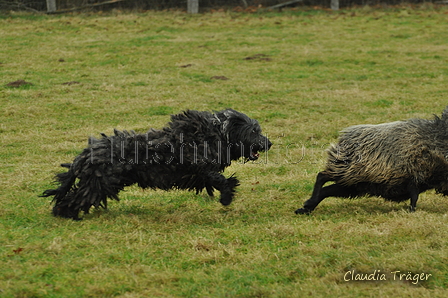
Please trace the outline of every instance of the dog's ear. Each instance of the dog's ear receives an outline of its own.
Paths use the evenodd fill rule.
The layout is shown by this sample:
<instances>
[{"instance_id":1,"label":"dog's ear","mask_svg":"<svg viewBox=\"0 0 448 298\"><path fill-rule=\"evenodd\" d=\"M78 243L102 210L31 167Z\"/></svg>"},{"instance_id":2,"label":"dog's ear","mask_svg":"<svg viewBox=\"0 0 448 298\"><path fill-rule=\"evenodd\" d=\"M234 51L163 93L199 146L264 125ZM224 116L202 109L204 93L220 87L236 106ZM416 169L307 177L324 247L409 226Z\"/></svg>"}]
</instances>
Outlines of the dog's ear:
<instances>
[{"instance_id":1,"label":"dog's ear","mask_svg":"<svg viewBox=\"0 0 448 298\"><path fill-rule=\"evenodd\" d=\"M214 115L218 117L221 121L224 121L230 118L230 117L235 116L237 112L235 110L228 108L225 109L220 111L214 111Z\"/></svg>"},{"instance_id":2,"label":"dog's ear","mask_svg":"<svg viewBox=\"0 0 448 298\"><path fill-rule=\"evenodd\" d=\"M227 142L229 141L229 125L230 119L235 117L236 113L236 111L232 109L228 108L220 111L215 111L214 114L215 118L217 119L221 126L222 133L226 136Z\"/></svg>"},{"instance_id":3,"label":"dog's ear","mask_svg":"<svg viewBox=\"0 0 448 298\"><path fill-rule=\"evenodd\" d=\"M227 109L223 111L224 116L227 118L229 118L235 115L235 110L231 109Z\"/></svg>"},{"instance_id":4,"label":"dog's ear","mask_svg":"<svg viewBox=\"0 0 448 298\"><path fill-rule=\"evenodd\" d=\"M447 121L448 121L448 105L444 110L442 114L442 120Z\"/></svg>"},{"instance_id":5,"label":"dog's ear","mask_svg":"<svg viewBox=\"0 0 448 298\"><path fill-rule=\"evenodd\" d=\"M223 109L225 110L218 111L214 111L214 113L213 115L215 119L217 119L220 124L222 124L228 120L234 113L233 114L233 110L229 109Z\"/></svg>"}]
</instances>

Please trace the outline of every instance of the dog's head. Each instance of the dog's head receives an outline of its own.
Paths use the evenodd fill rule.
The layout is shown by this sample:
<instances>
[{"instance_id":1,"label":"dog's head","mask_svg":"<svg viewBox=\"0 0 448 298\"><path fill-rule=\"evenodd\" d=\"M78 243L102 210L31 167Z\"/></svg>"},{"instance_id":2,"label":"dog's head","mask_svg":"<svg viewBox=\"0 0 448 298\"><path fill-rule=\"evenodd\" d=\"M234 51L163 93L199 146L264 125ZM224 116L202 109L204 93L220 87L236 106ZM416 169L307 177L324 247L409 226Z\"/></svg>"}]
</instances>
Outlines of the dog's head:
<instances>
[{"instance_id":1,"label":"dog's head","mask_svg":"<svg viewBox=\"0 0 448 298\"><path fill-rule=\"evenodd\" d=\"M262 130L258 122L244 114L232 109L227 109L214 114L219 119L222 124L222 131L226 137L229 146L227 149L231 160L236 160L242 157L248 160L257 160L259 157L259 152L269 150L272 144L268 138L262 134Z\"/></svg>"}]
</instances>

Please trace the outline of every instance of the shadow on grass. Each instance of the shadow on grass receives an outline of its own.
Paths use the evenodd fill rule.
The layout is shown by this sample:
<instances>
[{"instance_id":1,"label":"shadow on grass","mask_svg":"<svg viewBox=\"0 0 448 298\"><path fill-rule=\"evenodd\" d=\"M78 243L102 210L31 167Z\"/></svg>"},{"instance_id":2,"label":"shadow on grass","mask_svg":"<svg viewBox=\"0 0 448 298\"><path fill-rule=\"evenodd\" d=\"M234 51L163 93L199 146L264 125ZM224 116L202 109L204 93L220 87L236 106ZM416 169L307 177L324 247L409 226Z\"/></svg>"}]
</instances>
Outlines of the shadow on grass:
<instances>
[{"instance_id":1,"label":"shadow on grass","mask_svg":"<svg viewBox=\"0 0 448 298\"><path fill-rule=\"evenodd\" d=\"M80 214L85 220L118 221L130 219L144 222L148 224L176 224L181 225L185 224L194 225L209 225L216 224L220 217L226 216L219 211L223 209L224 211L233 209L230 207L222 207L216 197L209 197L205 195L196 195L188 193L182 194L156 194L158 193L143 197L137 197L129 196L119 202L111 202L107 210L103 209L91 209L90 214Z\"/></svg>"},{"instance_id":2,"label":"shadow on grass","mask_svg":"<svg viewBox=\"0 0 448 298\"><path fill-rule=\"evenodd\" d=\"M209 197L204 194L196 195L192 193L171 192L169 193L157 192L149 195L138 196L130 195L124 196L120 202L110 202L109 209L91 209L91 213L83 216L85 220L113 220L125 217L133 218L150 223L167 223L205 225L213 225L223 221L231 222L238 221L243 221L247 223L252 223L269 220L277 217L281 218L291 217L291 220L310 217L325 219L344 220L358 216L369 216L402 212L412 215L409 211L409 201L399 203L386 201L380 197L364 197L352 199L334 198L329 198L321 203L310 215L295 215L293 210L289 210L290 206L287 197L273 201L266 200L262 202L248 198L233 202L230 206L222 206L219 202L219 196ZM423 198L417 206L416 214L423 212L442 215L448 213L448 204L444 204L444 198L436 194L436 196ZM294 208L300 207L303 202L298 201ZM270 203L270 207L265 205Z\"/></svg>"},{"instance_id":3,"label":"shadow on grass","mask_svg":"<svg viewBox=\"0 0 448 298\"><path fill-rule=\"evenodd\" d=\"M338 215L344 217L353 214L385 214L405 211L412 214L409 210L409 200L400 203L387 201L380 197L362 197L353 199L339 198L329 198L321 203L310 215ZM423 211L428 213L439 214L446 214L448 211L448 199L438 196L428 201L424 199L417 205L416 213ZM446 200L446 204L444 204L444 200ZM331 203L328 201L332 200Z\"/></svg>"}]
</instances>

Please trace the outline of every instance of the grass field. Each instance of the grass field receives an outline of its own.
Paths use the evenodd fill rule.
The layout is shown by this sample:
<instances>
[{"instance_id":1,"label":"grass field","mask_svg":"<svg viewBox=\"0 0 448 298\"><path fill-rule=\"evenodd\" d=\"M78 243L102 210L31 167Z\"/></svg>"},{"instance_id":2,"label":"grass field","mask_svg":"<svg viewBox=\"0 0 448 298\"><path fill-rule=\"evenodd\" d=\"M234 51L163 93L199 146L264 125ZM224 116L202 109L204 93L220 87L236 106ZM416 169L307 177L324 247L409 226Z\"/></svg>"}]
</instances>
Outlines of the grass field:
<instances>
[{"instance_id":1,"label":"grass field","mask_svg":"<svg viewBox=\"0 0 448 298\"><path fill-rule=\"evenodd\" d=\"M79 14L55 16L7 14L0 17L0 297L330 297L446 297L448 290L448 201L432 191L422 194L415 213L407 213L407 203L388 203L377 197L352 200L328 198L309 216L298 216L293 213L310 196L316 173L324 166L326 147L337 139L338 132L346 126L364 123L374 124L417 117L428 118L440 113L448 103L448 7L424 5L417 7L342 10L337 12L305 9L293 11L247 14L224 12L196 15L174 12ZM169 120L169 115L186 109L218 110L227 107L237 109L258 120L275 146L256 163L234 163L224 174L236 173L241 182L235 202L224 209L216 199L183 191L163 192L130 187L120 194L121 202L111 202L108 210L97 210L79 222L52 217L50 200L37 197L51 185L53 175L61 170L59 163L70 162L86 146L89 135L111 134L114 128L140 131L163 127ZM374 275L376 281L354 281L356 274ZM6 85L18 79L31 83L15 87Z\"/></svg>"}]
</instances>

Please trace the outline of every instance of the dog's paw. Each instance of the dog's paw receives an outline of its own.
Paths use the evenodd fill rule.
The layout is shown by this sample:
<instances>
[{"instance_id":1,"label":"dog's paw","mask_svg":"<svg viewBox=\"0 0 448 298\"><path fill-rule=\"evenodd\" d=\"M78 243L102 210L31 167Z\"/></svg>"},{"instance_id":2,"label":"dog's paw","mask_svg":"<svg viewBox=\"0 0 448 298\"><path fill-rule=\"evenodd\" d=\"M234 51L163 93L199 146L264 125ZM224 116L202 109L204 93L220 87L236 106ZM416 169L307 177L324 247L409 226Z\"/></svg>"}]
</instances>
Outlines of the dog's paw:
<instances>
[{"instance_id":1,"label":"dog's paw","mask_svg":"<svg viewBox=\"0 0 448 298\"><path fill-rule=\"evenodd\" d=\"M221 192L220 201L220 203L224 206L226 206L230 205L233 200L233 192Z\"/></svg>"},{"instance_id":2,"label":"dog's paw","mask_svg":"<svg viewBox=\"0 0 448 298\"><path fill-rule=\"evenodd\" d=\"M305 208L300 208L296 210L295 213L296 214L309 214L313 211L312 210Z\"/></svg>"},{"instance_id":3,"label":"dog's paw","mask_svg":"<svg viewBox=\"0 0 448 298\"><path fill-rule=\"evenodd\" d=\"M83 219L79 217L79 211L77 210L75 210L67 206L60 206L56 205L58 206L54 206L52 212L55 217L60 217L65 218L72 219L76 221L82 220Z\"/></svg>"},{"instance_id":4,"label":"dog's paw","mask_svg":"<svg viewBox=\"0 0 448 298\"><path fill-rule=\"evenodd\" d=\"M230 188L233 189L238 186L240 185L239 181L236 177L232 176L228 178L227 179L227 183Z\"/></svg>"},{"instance_id":5,"label":"dog's paw","mask_svg":"<svg viewBox=\"0 0 448 298\"><path fill-rule=\"evenodd\" d=\"M221 197L220 202L223 206L227 206L231 204L232 200L231 196L230 198L222 196Z\"/></svg>"}]
</instances>

